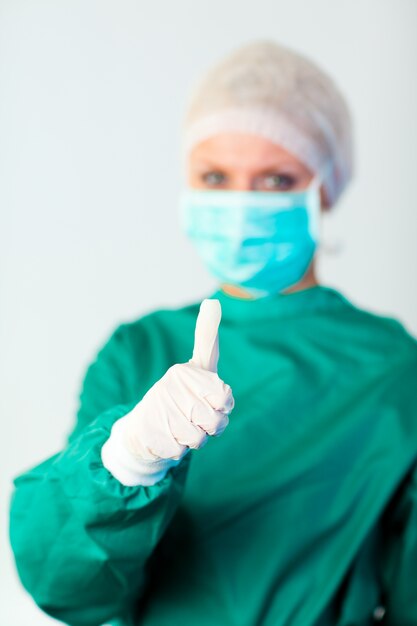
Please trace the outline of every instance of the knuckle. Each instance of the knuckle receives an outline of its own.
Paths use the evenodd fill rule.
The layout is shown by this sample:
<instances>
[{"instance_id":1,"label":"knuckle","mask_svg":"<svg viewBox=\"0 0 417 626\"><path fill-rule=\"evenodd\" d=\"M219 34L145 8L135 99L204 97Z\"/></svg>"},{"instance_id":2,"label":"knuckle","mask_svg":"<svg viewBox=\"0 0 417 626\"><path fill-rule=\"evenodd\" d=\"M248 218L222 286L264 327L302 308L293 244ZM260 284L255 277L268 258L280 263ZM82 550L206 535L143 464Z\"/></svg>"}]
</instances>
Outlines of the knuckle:
<instances>
[{"instance_id":1,"label":"knuckle","mask_svg":"<svg viewBox=\"0 0 417 626\"><path fill-rule=\"evenodd\" d=\"M179 460L181 459L183 455L185 450L186 450L186 446L180 444L179 443L177 447L176 445L176 449L174 449L168 458L170 458L174 460Z\"/></svg>"},{"instance_id":2,"label":"knuckle","mask_svg":"<svg viewBox=\"0 0 417 626\"><path fill-rule=\"evenodd\" d=\"M213 435L220 435L225 429L229 422L228 416L220 412L215 412L213 419L209 426L209 430L207 430L208 434Z\"/></svg>"},{"instance_id":3,"label":"knuckle","mask_svg":"<svg viewBox=\"0 0 417 626\"><path fill-rule=\"evenodd\" d=\"M188 444L189 448L197 449L203 446L205 441L207 438L207 433L203 432L191 440Z\"/></svg>"},{"instance_id":4,"label":"knuckle","mask_svg":"<svg viewBox=\"0 0 417 626\"><path fill-rule=\"evenodd\" d=\"M207 435L208 434L204 433L204 437L200 437L191 443L190 442L189 447L195 449L193 450L198 450L198 449L203 447L205 443L207 438Z\"/></svg>"},{"instance_id":5,"label":"knuckle","mask_svg":"<svg viewBox=\"0 0 417 626\"><path fill-rule=\"evenodd\" d=\"M222 395L224 397L232 396L233 395L231 386L223 381L219 379L219 391Z\"/></svg>"}]
</instances>

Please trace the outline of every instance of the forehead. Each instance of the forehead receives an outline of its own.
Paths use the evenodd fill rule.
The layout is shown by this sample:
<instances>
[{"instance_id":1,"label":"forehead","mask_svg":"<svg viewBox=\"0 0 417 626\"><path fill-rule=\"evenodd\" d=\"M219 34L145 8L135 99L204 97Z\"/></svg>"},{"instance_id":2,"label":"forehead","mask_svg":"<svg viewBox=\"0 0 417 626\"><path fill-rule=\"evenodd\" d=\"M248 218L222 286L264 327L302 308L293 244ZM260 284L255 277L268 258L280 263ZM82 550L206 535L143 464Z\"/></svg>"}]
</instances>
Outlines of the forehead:
<instances>
[{"instance_id":1,"label":"forehead","mask_svg":"<svg viewBox=\"0 0 417 626\"><path fill-rule=\"evenodd\" d=\"M305 165L283 147L273 143L269 140L258 135L234 132L218 134L200 142L191 149L189 156L189 164L193 167L215 166L226 169L252 169L283 166L306 170Z\"/></svg>"}]
</instances>

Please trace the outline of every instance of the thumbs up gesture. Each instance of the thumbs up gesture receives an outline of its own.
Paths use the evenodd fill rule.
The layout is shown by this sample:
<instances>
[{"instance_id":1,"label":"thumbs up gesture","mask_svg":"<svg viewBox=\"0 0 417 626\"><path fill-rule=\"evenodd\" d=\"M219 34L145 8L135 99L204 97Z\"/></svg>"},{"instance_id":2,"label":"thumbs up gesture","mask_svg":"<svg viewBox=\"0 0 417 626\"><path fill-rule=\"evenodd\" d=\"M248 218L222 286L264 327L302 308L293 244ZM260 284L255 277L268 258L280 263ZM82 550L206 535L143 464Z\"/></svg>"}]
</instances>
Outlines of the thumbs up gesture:
<instances>
[{"instance_id":1,"label":"thumbs up gesture","mask_svg":"<svg viewBox=\"0 0 417 626\"><path fill-rule=\"evenodd\" d=\"M105 467L124 484L152 484L162 478L171 465L176 465L191 448L198 449L205 445L209 435L219 436L229 423L229 414L235 405L231 388L220 379L217 373L217 365L219 357L218 327L221 319L221 309L219 300L204 299L201 305L195 328L195 338L192 358L188 362L173 365L148 391L137 405L126 415L115 422L110 437L102 449L102 459Z\"/></svg>"}]
</instances>

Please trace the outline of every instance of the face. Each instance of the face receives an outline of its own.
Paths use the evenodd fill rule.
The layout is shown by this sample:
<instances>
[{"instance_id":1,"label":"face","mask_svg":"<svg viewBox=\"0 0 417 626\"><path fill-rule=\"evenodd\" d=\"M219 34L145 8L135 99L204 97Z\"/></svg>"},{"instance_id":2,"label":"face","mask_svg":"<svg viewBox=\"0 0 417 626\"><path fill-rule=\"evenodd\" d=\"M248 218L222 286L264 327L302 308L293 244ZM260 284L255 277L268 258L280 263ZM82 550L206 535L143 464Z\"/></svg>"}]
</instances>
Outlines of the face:
<instances>
[{"instance_id":1,"label":"face","mask_svg":"<svg viewBox=\"0 0 417 626\"><path fill-rule=\"evenodd\" d=\"M265 191L299 191L305 189L313 179L314 173L293 155L280 146L274 144L267 139L256 135L240 133L223 133L214 136L197 144L189 153L186 170L187 183L189 187L197 189L212 190L219 189L248 191L252 190ZM326 199L322 189L322 205L326 206Z\"/></svg>"}]
</instances>

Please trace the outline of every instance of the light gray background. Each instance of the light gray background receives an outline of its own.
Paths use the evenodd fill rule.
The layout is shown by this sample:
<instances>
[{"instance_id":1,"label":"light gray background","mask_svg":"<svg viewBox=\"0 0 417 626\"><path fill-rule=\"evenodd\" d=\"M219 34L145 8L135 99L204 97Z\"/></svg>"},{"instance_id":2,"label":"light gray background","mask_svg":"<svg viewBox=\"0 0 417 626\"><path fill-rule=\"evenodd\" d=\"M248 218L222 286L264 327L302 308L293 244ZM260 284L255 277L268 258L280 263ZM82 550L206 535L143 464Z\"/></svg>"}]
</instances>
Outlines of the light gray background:
<instances>
[{"instance_id":1,"label":"light gray background","mask_svg":"<svg viewBox=\"0 0 417 626\"><path fill-rule=\"evenodd\" d=\"M358 305L398 318L417 335L416 250L417 41L415 35L417 3L413 0L260 0L256 2L179 0L162 2L90 0L43 1L1 0L0 5L0 114L1 394L1 475L0 622L9 626L43 625L52 621L39 611L17 581L8 543L8 506L12 477L58 451L73 423L81 381L86 367L115 326L160 306L178 306L200 299L215 287L177 224L177 195L181 185L179 152L180 123L188 87L207 66L240 43L268 36L308 54L333 75L351 103L356 127L357 161L355 181L323 228L328 242L343 241L343 250L338 256L320 255L320 276L324 283L339 288Z\"/></svg>"}]
</instances>

